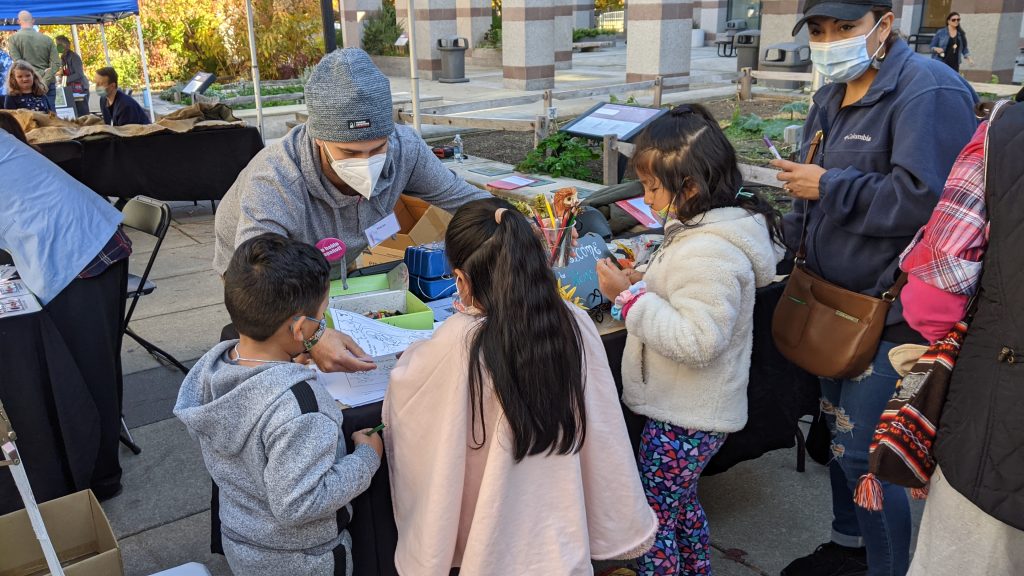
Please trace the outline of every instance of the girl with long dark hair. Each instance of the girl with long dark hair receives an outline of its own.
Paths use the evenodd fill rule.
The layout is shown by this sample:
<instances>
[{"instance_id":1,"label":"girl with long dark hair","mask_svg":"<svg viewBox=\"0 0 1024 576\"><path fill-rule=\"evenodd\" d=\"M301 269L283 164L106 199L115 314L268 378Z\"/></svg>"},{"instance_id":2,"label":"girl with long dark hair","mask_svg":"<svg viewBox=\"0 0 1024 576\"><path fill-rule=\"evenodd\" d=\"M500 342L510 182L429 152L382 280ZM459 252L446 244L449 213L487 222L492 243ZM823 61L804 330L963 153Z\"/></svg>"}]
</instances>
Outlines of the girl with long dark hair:
<instances>
[{"instance_id":1,"label":"girl with long dark hair","mask_svg":"<svg viewBox=\"0 0 1024 576\"><path fill-rule=\"evenodd\" d=\"M591 559L633 558L649 549L657 524L641 487L612 375L595 325L583 311L566 303L560 296L541 241L525 217L501 199L483 199L466 204L454 215L446 234L446 249L464 311L448 319L430 340L410 346L393 370L384 407L385 434L399 537L395 561L400 573L427 576L447 576L454 566L469 574L592 574Z\"/></svg>"},{"instance_id":2,"label":"girl with long dark hair","mask_svg":"<svg viewBox=\"0 0 1024 576\"><path fill-rule=\"evenodd\" d=\"M625 321L628 335L622 362L623 400L635 413L648 417L641 439L639 466L647 497L661 521L655 546L639 560L638 572L644 576L710 574L711 551L707 520L697 496L697 482L705 466L723 444L728 433L741 430L747 421L747 386L753 339L753 308L756 288L772 283L782 253L778 213L756 192L745 189L734 150L712 115L699 104L682 105L652 123L640 136L632 163L644 190L644 200L664 223L665 239L643 272L622 272L606 261L597 264L601 292L616 303L611 313Z\"/></svg>"}]
</instances>

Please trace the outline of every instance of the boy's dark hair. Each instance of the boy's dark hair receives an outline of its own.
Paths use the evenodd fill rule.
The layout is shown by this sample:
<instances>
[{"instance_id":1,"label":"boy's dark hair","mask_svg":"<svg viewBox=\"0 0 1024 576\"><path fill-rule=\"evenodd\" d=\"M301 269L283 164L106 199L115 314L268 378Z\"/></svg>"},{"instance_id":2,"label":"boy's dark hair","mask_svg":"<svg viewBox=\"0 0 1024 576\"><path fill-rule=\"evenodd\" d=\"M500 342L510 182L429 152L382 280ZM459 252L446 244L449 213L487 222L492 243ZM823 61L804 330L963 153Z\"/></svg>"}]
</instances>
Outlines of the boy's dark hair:
<instances>
[{"instance_id":1,"label":"boy's dark hair","mask_svg":"<svg viewBox=\"0 0 1024 576\"><path fill-rule=\"evenodd\" d=\"M117 71L112 67L104 67L97 70L96 74L107 78L109 83L117 84L119 88L119 79Z\"/></svg>"},{"instance_id":2,"label":"boy's dark hair","mask_svg":"<svg viewBox=\"0 0 1024 576\"><path fill-rule=\"evenodd\" d=\"M249 239L238 246L223 276L225 304L235 328L241 334L259 341L264 341L271 337L284 322L297 315L315 317L323 300L329 289L329 265L319 250L307 244L272 233L268 233Z\"/></svg>"},{"instance_id":3,"label":"boy's dark hair","mask_svg":"<svg viewBox=\"0 0 1024 576\"><path fill-rule=\"evenodd\" d=\"M753 214L761 214L765 219L773 239L781 244L781 215L761 194L751 190L740 191L744 181L738 165L735 150L710 112L700 104L685 104L675 108L649 125L638 138L632 163L636 173L655 177L672 196L677 219L685 224L709 210L727 207L741 207ZM686 191L691 187L697 191L692 197L686 198Z\"/></svg>"}]
</instances>

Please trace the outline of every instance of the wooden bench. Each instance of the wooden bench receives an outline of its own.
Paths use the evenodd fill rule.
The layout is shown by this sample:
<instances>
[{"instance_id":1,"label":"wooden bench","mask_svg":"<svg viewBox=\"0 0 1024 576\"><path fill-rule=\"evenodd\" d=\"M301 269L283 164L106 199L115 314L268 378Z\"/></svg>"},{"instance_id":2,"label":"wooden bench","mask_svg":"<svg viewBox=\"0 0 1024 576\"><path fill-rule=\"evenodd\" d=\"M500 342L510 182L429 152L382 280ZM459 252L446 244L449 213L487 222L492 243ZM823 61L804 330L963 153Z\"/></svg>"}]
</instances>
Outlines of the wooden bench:
<instances>
[{"instance_id":1,"label":"wooden bench","mask_svg":"<svg viewBox=\"0 0 1024 576\"><path fill-rule=\"evenodd\" d=\"M574 42L572 46L574 51L585 52L591 52L596 51L602 48L616 47L616 41L612 40L610 41L596 41Z\"/></svg>"}]
</instances>

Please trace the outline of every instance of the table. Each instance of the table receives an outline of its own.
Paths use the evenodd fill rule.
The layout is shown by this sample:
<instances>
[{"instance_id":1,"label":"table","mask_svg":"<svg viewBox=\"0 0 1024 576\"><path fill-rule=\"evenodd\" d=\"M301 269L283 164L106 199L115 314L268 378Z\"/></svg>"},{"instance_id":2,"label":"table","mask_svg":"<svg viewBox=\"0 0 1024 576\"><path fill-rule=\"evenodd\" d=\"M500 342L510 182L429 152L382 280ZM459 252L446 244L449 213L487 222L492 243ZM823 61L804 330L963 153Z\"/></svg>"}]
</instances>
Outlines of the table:
<instances>
[{"instance_id":1,"label":"table","mask_svg":"<svg viewBox=\"0 0 1024 576\"><path fill-rule=\"evenodd\" d=\"M748 388L748 401L751 405L748 425L743 431L732 434L707 467L715 473L723 472L739 462L756 458L768 451L793 446L798 432L796 421L802 415L817 410L818 380L798 370L782 357L775 348L770 335L771 317L785 284L777 283L758 290L754 313L756 329L752 355L751 383ZM393 559L398 537L394 519L387 460L385 456L367 491L352 500L353 516L348 528L353 544L354 573L359 575L397 576ZM622 392L621 367L627 334L621 325L607 318L598 327L617 389ZM383 402L343 409L343 433L349 453L355 450L351 438L353 432L374 427L381 422ZM623 404L622 409L631 443L635 450L639 447L641 434L646 421L645 417L635 414ZM355 271L352 275L375 274L385 272L397 263L390 263ZM221 340L237 338L237 333L230 324L222 331Z\"/></svg>"},{"instance_id":2,"label":"table","mask_svg":"<svg viewBox=\"0 0 1024 576\"><path fill-rule=\"evenodd\" d=\"M255 127L203 129L185 133L166 132L130 138L113 137L78 141L80 158L68 156L69 142L61 142L39 145L40 151L81 182L102 196L124 198L143 195L164 201L183 201L220 200L252 158L263 148L261 136Z\"/></svg>"},{"instance_id":3,"label":"table","mask_svg":"<svg viewBox=\"0 0 1024 576\"><path fill-rule=\"evenodd\" d=\"M122 260L95 278L75 280L40 312L0 320L0 364L4 372L0 382L0 395L18 438L18 444L36 499L42 502L91 487L100 499L110 497L120 491L121 470L118 458L121 388L120 335L127 275L127 260ZM0 515L24 507L10 474L0 471Z\"/></svg>"}]
</instances>

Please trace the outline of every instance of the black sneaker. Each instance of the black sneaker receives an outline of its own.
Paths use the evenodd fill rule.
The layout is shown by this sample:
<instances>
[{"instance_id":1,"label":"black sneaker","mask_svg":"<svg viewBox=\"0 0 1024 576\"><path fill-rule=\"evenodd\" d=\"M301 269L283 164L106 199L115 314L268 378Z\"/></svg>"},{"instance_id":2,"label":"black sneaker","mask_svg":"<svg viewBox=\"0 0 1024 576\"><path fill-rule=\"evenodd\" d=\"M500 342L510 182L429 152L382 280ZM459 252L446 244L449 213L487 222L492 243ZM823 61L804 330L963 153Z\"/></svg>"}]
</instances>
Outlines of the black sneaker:
<instances>
[{"instance_id":1,"label":"black sneaker","mask_svg":"<svg viewBox=\"0 0 1024 576\"><path fill-rule=\"evenodd\" d=\"M795 560L782 570L780 576L863 576L867 574L867 560L865 548L853 548L842 546L833 542L829 542L819 546L812 554Z\"/></svg>"}]
</instances>

